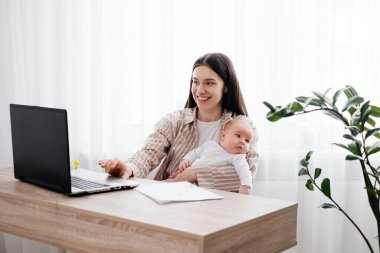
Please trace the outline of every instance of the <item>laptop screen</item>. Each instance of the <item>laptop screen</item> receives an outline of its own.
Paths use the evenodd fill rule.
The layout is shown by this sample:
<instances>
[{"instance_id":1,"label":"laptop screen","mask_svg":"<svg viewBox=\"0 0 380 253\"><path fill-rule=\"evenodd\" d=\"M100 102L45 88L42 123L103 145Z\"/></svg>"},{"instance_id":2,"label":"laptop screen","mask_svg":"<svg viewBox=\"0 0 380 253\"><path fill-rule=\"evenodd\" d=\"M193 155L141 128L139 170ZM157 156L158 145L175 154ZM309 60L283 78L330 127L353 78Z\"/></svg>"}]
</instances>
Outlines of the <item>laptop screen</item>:
<instances>
[{"instance_id":1,"label":"laptop screen","mask_svg":"<svg viewBox=\"0 0 380 253\"><path fill-rule=\"evenodd\" d=\"M66 110L40 107L10 104L11 127L15 178L45 187L63 193L70 193L71 189L70 174L69 142L68 138L67 115Z\"/></svg>"}]
</instances>

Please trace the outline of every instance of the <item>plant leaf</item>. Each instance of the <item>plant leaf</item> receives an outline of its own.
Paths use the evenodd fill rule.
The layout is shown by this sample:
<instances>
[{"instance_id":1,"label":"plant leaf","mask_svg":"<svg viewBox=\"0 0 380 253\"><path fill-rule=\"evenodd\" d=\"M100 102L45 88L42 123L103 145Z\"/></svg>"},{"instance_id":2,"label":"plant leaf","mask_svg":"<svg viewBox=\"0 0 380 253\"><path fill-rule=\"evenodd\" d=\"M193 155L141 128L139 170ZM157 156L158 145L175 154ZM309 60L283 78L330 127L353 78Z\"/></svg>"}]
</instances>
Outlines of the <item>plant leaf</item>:
<instances>
[{"instance_id":1,"label":"plant leaf","mask_svg":"<svg viewBox=\"0 0 380 253\"><path fill-rule=\"evenodd\" d=\"M326 97L326 94L333 88L329 88L324 92L323 96Z\"/></svg>"},{"instance_id":2,"label":"plant leaf","mask_svg":"<svg viewBox=\"0 0 380 253\"><path fill-rule=\"evenodd\" d=\"M268 113L266 117L267 119L268 120L272 122L274 122L279 120L283 117L280 115L272 113Z\"/></svg>"},{"instance_id":3,"label":"plant leaf","mask_svg":"<svg viewBox=\"0 0 380 253\"><path fill-rule=\"evenodd\" d=\"M301 168L299 172L298 171L298 176L308 175L308 173L306 169L305 168Z\"/></svg>"},{"instance_id":4,"label":"plant leaf","mask_svg":"<svg viewBox=\"0 0 380 253\"><path fill-rule=\"evenodd\" d=\"M368 156L378 152L380 151L380 142L378 141L376 142L372 145L368 147L367 156L368 154Z\"/></svg>"},{"instance_id":5,"label":"plant leaf","mask_svg":"<svg viewBox=\"0 0 380 253\"><path fill-rule=\"evenodd\" d=\"M354 107L352 107L348 109L348 111L350 114L351 115L352 115L358 110Z\"/></svg>"},{"instance_id":6,"label":"plant leaf","mask_svg":"<svg viewBox=\"0 0 380 253\"><path fill-rule=\"evenodd\" d=\"M306 97L306 99L304 103L304 108L306 108L310 103L313 98L311 97Z\"/></svg>"},{"instance_id":7,"label":"plant leaf","mask_svg":"<svg viewBox=\"0 0 380 253\"><path fill-rule=\"evenodd\" d=\"M370 101L365 102L363 105L362 105L360 109L362 114L369 108L371 107L369 105Z\"/></svg>"},{"instance_id":8,"label":"plant leaf","mask_svg":"<svg viewBox=\"0 0 380 253\"><path fill-rule=\"evenodd\" d=\"M304 160L303 158L300 162L300 164L302 167L306 167L310 164L309 163L306 159L305 157Z\"/></svg>"},{"instance_id":9,"label":"plant leaf","mask_svg":"<svg viewBox=\"0 0 380 253\"><path fill-rule=\"evenodd\" d=\"M368 130L365 136L365 140L366 139L372 135L380 131L380 128L375 128Z\"/></svg>"},{"instance_id":10,"label":"plant leaf","mask_svg":"<svg viewBox=\"0 0 380 253\"><path fill-rule=\"evenodd\" d=\"M350 130L351 134L354 136L358 135L361 131L358 127L354 126L346 126L345 128Z\"/></svg>"},{"instance_id":11,"label":"plant leaf","mask_svg":"<svg viewBox=\"0 0 380 253\"><path fill-rule=\"evenodd\" d=\"M350 151L347 146L343 145L345 144L335 143L331 143L334 145L338 146L347 150Z\"/></svg>"},{"instance_id":12,"label":"plant leaf","mask_svg":"<svg viewBox=\"0 0 380 253\"><path fill-rule=\"evenodd\" d=\"M358 124L360 122L361 114L360 110L355 108L356 107L351 107L349 110L353 112L352 114L350 111L352 121Z\"/></svg>"},{"instance_id":13,"label":"plant leaf","mask_svg":"<svg viewBox=\"0 0 380 253\"><path fill-rule=\"evenodd\" d=\"M353 136L348 134L344 134L343 137L344 138L349 139L347 140L351 140L360 145L361 145L361 142L358 140Z\"/></svg>"},{"instance_id":14,"label":"plant leaf","mask_svg":"<svg viewBox=\"0 0 380 253\"><path fill-rule=\"evenodd\" d=\"M316 106L321 106L323 103L324 102L320 100L312 97L308 97L305 102L304 108L305 108L309 105Z\"/></svg>"},{"instance_id":15,"label":"plant leaf","mask_svg":"<svg viewBox=\"0 0 380 253\"><path fill-rule=\"evenodd\" d=\"M319 206L317 207L326 209L331 208L338 208L334 205L329 203L324 203Z\"/></svg>"},{"instance_id":16,"label":"plant leaf","mask_svg":"<svg viewBox=\"0 0 380 253\"><path fill-rule=\"evenodd\" d=\"M352 142L348 144L347 147L348 150L355 155L360 156L360 151L357 147L356 143ZM360 146L361 146L361 144L357 144Z\"/></svg>"},{"instance_id":17,"label":"plant leaf","mask_svg":"<svg viewBox=\"0 0 380 253\"><path fill-rule=\"evenodd\" d=\"M301 103L305 103L305 101L309 98L304 96L300 96L295 98L295 99L297 99L295 100Z\"/></svg>"},{"instance_id":18,"label":"plant leaf","mask_svg":"<svg viewBox=\"0 0 380 253\"><path fill-rule=\"evenodd\" d=\"M311 191L315 190L314 189L313 185L311 180L309 180L311 179L307 180L306 185L305 183L306 188L310 190Z\"/></svg>"},{"instance_id":19,"label":"plant leaf","mask_svg":"<svg viewBox=\"0 0 380 253\"><path fill-rule=\"evenodd\" d=\"M321 175L322 169L318 168L316 168L314 172L314 180L315 180Z\"/></svg>"},{"instance_id":20,"label":"plant leaf","mask_svg":"<svg viewBox=\"0 0 380 253\"><path fill-rule=\"evenodd\" d=\"M371 116L378 118L380 117L380 107L374 106L372 105L370 106L371 110Z\"/></svg>"},{"instance_id":21,"label":"plant leaf","mask_svg":"<svg viewBox=\"0 0 380 253\"><path fill-rule=\"evenodd\" d=\"M366 101L368 102L364 103L360 109L361 113L360 114L360 122L362 123L363 127L364 125L367 121L371 114L372 110L370 106L369 107L369 102L371 101Z\"/></svg>"},{"instance_id":22,"label":"plant leaf","mask_svg":"<svg viewBox=\"0 0 380 253\"><path fill-rule=\"evenodd\" d=\"M312 91L313 94L320 99L324 99L325 96L321 93L316 91Z\"/></svg>"},{"instance_id":23,"label":"plant leaf","mask_svg":"<svg viewBox=\"0 0 380 253\"><path fill-rule=\"evenodd\" d=\"M269 102L265 101L262 103L270 109L270 112L275 112L276 111L275 107L272 106Z\"/></svg>"},{"instance_id":24,"label":"plant leaf","mask_svg":"<svg viewBox=\"0 0 380 253\"><path fill-rule=\"evenodd\" d=\"M357 96L358 94L355 89L351 86L350 85L346 85L346 88L344 88L344 92L347 98L350 98L354 96Z\"/></svg>"},{"instance_id":25,"label":"plant leaf","mask_svg":"<svg viewBox=\"0 0 380 253\"><path fill-rule=\"evenodd\" d=\"M371 109L372 108L368 107L369 100L368 102L365 102L367 103L363 105L361 109L361 113L360 120L363 125L366 123L371 113ZM363 107L364 108L367 107L364 111ZM367 106L364 105L368 104L367 105Z\"/></svg>"},{"instance_id":26,"label":"plant leaf","mask_svg":"<svg viewBox=\"0 0 380 253\"><path fill-rule=\"evenodd\" d=\"M281 112L283 116L284 117L288 117L293 116L295 112L290 109L286 107L287 108L283 108L283 110Z\"/></svg>"},{"instance_id":27,"label":"plant leaf","mask_svg":"<svg viewBox=\"0 0 380 253\"><path fill-rule=\"evenodd\" d=\"M313 91L313 93L321 102L322 103L324 104L326 102L331 105L333 105L331 101L331 100L326 97L326 94L329 90L329 88L325 93L325 94L319 93L321 92Z\"/></svg>"},{"instance_id":28,"label":"plant leaf","mask_svg":"<svg viewBox=\"0 0 380 253\"><path fill-rule=\"evenodd\" d=\"M373 127L377 126L376 125L376 122L370 117L369 116L366 122Z\"/></svg>"},{"instance_id":29,"label":"plant leaf","mask_svg":"<svg viewBox=\"0 0 380 253\"><path fill-rule=\"evenodd\" d=\"M292 102L294 103L290 103L287 107L293 112L302 111L303 109L303 107L300 103L296 102Z\"/></svg>"},{"instance_id":30,"label":"plant leaf","mask_svg":"<svg viewBox=\"0 0 380 253\"><path fill-rule=\"evenodd\" d=\"M346 156L345 160L362 160L364 159L360 156L356 155L350 155L350 154Z\"/></svg>"},{"instance_id":31,"label":"plant leaf","mask_svg":"<svg viewBox=\"0 0 380 253\"><path fill-rule=\"evenodd\" d=\"M345 149L349 151L353 154L359 156L360 154L359 150L357 148L356 144L352 142L347 145L347 146L343 144L337 143L332 143L332 144L340 147Z\"/></svg>"},{"instance_id":32,"label":"plant leaf","mask_svg":"<svg viewBox=\"0 0 380 253\"><path fill-rule=\"evenodd\" d=\"M346 122L341 118L345 118L343 116L334 110L325 110L327 109L323 110L323 113L335 119L342 121L344 123Z\"/></svg>"},{"instance_id":33,"label":"plant leaf","mask_svg":"<svg viewBox=\"0 0 380 253\"><path fill-rule=\"evenodd\" d=\"M351 108L352 107L357 105L363 102L365 100L362 97L358 96L352 96L354 97L350 97L346 102L342 110L342 112L343 112Z\"/></svg>"},{"instance_id":34,"label":"plant leaf","mask_svg":"<svg viewBox=\"0 0 380 253\"><path fill-rule=\"evenodd\" d=\"M335 105L339 97L343 91L345 89L341 89L337 91L336 91L333 96L333 102L332 100L333 104L334 105Z\"/></svg>"},{"instance_id":35,"label":"plant leaf","mask_svg":"<svg viewBox=\"0 0 380 253\"><path fill-rule=\"evenodd\" d=\"M286 117L285 112L287 109L288 108L284 108L280 106L279 106L274 109L277 109L273 112L269 112L266 116L266 117L269 121L274 122L279 120L283 118L284 117Z\"/></svg>"},{"instance_id":36,"label":"plant leaf","mask_svg":"<svg viewBox=\"0 0 380 253\"><path fill-rule=\"evenodd\" d=\"M308 161L309 161L309 160L311 157L313 153L313 151L309 151L306 155L305 160Z\"/></svg>"},{"instance_id":37,"label":"plant leaf","mask_svg":"<svg viewBox=\"0 0 380 253\"><path fill-rule=\"evenodd\" d=\"M310 105L316 106L320 106L324 104L324 100L323 102L322 100L313 98L310 103Z\"/></svg>"},{"instance_id":38,"label":"plant leaf","mask_svg":"<svg viewBox=\"0 0 380 253\"><path fill-rule=\"evenodd\" d=\"M322 182L321 185L321 189L323 193L326 197L331 198L330 183L330 182L329 178L325 178Z\"/></svg>"}]
</instances>

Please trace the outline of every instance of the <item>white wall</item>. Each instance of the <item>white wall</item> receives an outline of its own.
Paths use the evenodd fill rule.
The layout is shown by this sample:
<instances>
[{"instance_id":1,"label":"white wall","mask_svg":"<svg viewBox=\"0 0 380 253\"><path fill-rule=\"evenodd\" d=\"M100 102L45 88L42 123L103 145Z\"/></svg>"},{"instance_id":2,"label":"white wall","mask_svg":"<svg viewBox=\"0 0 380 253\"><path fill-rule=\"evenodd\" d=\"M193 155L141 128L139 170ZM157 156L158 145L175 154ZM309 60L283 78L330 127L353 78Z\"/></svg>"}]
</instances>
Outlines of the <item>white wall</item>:
<instances>
[{"instance_id":1,"label":"white wall","mask_svg":"<svg viewBox=\"0 0 380 253\"><path fill-rule=\"evenodd\" d=\"M11 86L12 82L11 78L12 74L9 67L11 57L10 56L10 38L7 36L9 27L8 26L7 17L8 13L5 8L6 0L0 0L0 143L1 141L0 150L0 167L11 166L13 163L12 159L11 146L11 135L9 121L9 104L12 98L11 89L5 88Z\"/></svg>"}]
</instances>

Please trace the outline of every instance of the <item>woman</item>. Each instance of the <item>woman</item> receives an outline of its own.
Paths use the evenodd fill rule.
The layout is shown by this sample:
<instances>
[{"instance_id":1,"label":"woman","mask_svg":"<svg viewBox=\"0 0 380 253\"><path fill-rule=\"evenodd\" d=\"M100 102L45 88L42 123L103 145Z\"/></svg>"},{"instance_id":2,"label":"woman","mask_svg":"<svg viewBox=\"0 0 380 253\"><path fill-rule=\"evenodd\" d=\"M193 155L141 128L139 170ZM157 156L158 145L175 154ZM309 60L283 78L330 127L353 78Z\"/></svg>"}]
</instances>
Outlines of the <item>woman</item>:
<instances>
[{"instance_id":1,"label":"woman","mask_svg":"<svg viewBox=\"0 0 380 253\"><path fill-rule=\"evenodd\" d=\"M219 53L209 53L197 59L193 66L189 96L184 109L164 116L155 126L155 130L147 139L143 148L137 152L125 163L118 159L99 161L99 165L108 173L114 176L128 178L132 176L141 177L146 177L148 173L159 165L160 167L154 180L163 180L170 177L176 181L188 181L193 183L197 182L199 186L203 187L229 191L237 191L240 185L240 181L235 169L231 165L225 166L211 166L203 168L190 167L180 173L175 174L182 159L189 151L200 146L209 139L219 142L219 133L222 124L234 117L241 115L248 116L244 101L232 62L226 55ZM254 135L253 144L247 155L247 159L253 176L255 176L257 155L255 148L257 141L257 133L255 127L251 123Z\"/></svg>"}]
</instances>

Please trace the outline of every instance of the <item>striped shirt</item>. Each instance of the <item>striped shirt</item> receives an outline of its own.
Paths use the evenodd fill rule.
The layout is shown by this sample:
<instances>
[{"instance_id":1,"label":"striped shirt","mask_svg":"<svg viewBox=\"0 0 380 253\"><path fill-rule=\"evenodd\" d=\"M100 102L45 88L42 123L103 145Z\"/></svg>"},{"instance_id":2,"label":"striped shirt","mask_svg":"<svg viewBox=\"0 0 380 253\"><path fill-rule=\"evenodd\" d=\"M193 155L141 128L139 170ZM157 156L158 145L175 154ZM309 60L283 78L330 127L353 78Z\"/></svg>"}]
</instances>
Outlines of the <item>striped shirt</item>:
<instances>
[{"instance_id":1,"label":"striped shirt","mask_svg":"<svg viewBox=\"0 0 380 253\"><path fill-rule=\"evenodd\" d=\"M196 147L197 149L199 135L196 123L196 108L185 108L185 109L173 112L161 118L154 128L154 132L148 136L142 149L136 152L126 163L127 167L133 171L133 175L137 177L146 177L148 173L159 165L161 165L156 175L155 180L162 180L166 179L177 170L180 162L186 154ZM232 165L226 165L224 166L211 166L194 168L199 186L207 188L229 191L238 191L240 184L240 180L235 169ZM258 138L256 129L252 122L249 120L253 129L254 136L253 145L251 145L250 150L247 155L247 159L253 178L255 178L258 155L256 151L256 147ZM227 121L233 118L232 113L224 111L221 121L222 125Z\"/></svg>"}]
</instances>

